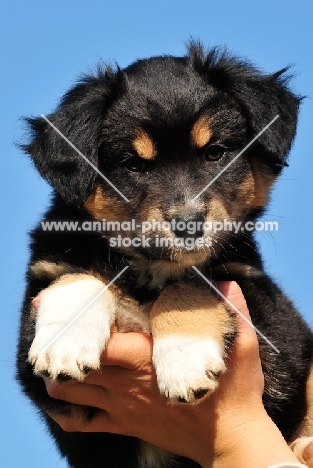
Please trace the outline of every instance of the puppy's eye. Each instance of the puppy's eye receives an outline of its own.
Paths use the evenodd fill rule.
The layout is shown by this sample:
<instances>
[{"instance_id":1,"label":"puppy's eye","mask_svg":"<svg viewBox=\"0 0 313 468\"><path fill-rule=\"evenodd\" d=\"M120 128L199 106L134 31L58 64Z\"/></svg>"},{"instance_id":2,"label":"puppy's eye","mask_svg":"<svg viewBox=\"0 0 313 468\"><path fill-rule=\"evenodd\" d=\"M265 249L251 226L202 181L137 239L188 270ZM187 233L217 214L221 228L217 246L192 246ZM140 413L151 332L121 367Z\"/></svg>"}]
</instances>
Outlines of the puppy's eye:
<instances>
[{"instance_id":1,"label":"puppy's eye","mask_svg":"<svg viewBox=\"0 0 313 468\"><path fill-rule=\"evenodd\" d=\"M222 158L225 153L226 149L224 147L217 145L211 145L207 147L204 152L204 156L206 161L217 161Z\"/></svg>"},{"instance_id":2,"label":"puppy's eye","mask_svg":"<svg viewBox=\"0 0 313 468\"><path fill-rule=\"evenodd\" d=\"M147 170L147 166L146 161L139 157L135 156L129 158L125 163L126 168L130 171L133 172L144 172Z\"/></svg>"}]
</instances>

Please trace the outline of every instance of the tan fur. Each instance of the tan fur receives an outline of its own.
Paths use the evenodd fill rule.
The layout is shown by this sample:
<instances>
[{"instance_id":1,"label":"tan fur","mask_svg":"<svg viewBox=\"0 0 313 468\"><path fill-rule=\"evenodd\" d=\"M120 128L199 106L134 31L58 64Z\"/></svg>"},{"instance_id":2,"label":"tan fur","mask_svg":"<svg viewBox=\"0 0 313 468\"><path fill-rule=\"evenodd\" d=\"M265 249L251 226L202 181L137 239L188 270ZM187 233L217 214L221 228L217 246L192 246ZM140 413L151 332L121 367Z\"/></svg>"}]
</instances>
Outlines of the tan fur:
<instances>
[{"instance_id":1,"label":"tan fur","mask_svg":"<svg viewBox=\"0 0 313 468\"><path fill-rule=\"evenodd\" d=\"M152 223L154 219L157 222L163 223L165 221L164 214L161 208L159 208L156 206L152 206L142 210L137 216L137 220L141 223L147 221ZM153 231L157 233L157 230Z\"/></svg>"},{"instance_id":2,"label":"tan fur","mask_svg":"<svg viewBox=\"0 0 313 468\"><path fill-rule=\"evenodd\" d=\"M139 156L143 158L144 159L149 160L153 159L156 155L156 151L152 138L143 130L139 130L137 133L135 138L132 143L133 147Z\"/></svg>"},{"instance_id":3,"label":"tan fur","mask_svg":"<svg viewBox=\"0 0 313 468\"><path fill-rule=\"evenodd\" d=\"M84 203L84 207L94 218L99 220L114 221L121 221L129 220L130 216L124 205L124 203L106 194L104 188L101 184L97 184L95 188L92 193Z\"/></svg>"},{"instance_id":4,"label":"tan fur","mask_svg":"<svg viewBox=\"0 0 313 468\"><path fill-rule=\"evenodd\" d=\"M46 278L52 280L53 284L57 281L62 277L70 278L73 277L73 280L76 281L78 276L81 278L82 276L87 277L94 277L105 283L108 282L107 278L93 271L87 271L82 268L78 267L74 267L65 263L57 264L53 262L45 261L38 261L30 267L30 270L33 275L38 278ZM71 282L70 280L67 282Z\"/></svg>"},{"instance_id":5,"label":"tan fur","mask_svg":"<svg viewBox=\"0 0 313 468\"><path fill-rule=\"evenodd\" d=\"M238 207L244 216L252 207L256 206L256 197L260 197L260 194L256 194L256 186L255 179L252 173L250 173L245 180L238 185L237 189L236 200L238 204Z\"/></svg>"},{"instance_id":6,"label":"tan fur","mask_svg":"<svg viewBox=\"0 0 313 468\"><path fill-rule=\"evenodd\" d=\"M210 222L211 221L216 221L231 220L229 216L228 212L222 201L216 198L213 198L208 202L207 207L207 212L206 221Z\"/></svg>"},{"instance_id":7,"label":"tan fur","mask_svg":"<svg viewBox=\"0 0 313 468\"><path fill-rule=\"evenodd\" d=\"M202 148L209 142L212 137L213 133L211 126L211 120L207 117L203 116L198 119L198 120L194 125L191 132L191 143L197 148Z\"/></svg>"},{"instance_id":8,"label":"tan fur","mask_svg":"<svg viewBox=\"0 0 313 468\"><path fill-rule=\"evenodd\" d=\"M275 180L275 176L269 172L269 169L257 159L252 159L252 167L255 183L254 202L253 207L263 207L268 203L269 199L270 190Z\"/></svg>"},{"instance_id":9,"label":"tan fur","mask_svg":"<svg viewBox=\"0 0 313 468\"><path fill-rule=\"evenodd\" d=\"M214 339L223 346L223 335L233 332L233 322L223 303L216 297L212 293L208 288L196 286L189 283L176 283L178 284L168 286L161 292L159 297L155 302L150 313L151 321L151 328L154 339L162 338L171 335L187 337L208 338Z\"/></svg>"},{"instance_id":10,"label":"tan fur","mask_svg":"<svg viewBox=\"0 0 313 468\"><path fill-rule=\"evenodd\" d=\"M275 180L275 176L269 172L269 171L257 158L251 158L251 164L252 172L238 187L238 195L237 197L240 204L248 209L264 207L268 203L269 199L270 190Z\"/></svg>"},{"instance_id":11,"label":"tan fur","mask_svg":"<svg viewBox=\"0 0 313 468\"><path fill-rule=\"evenodd\" d=\"M117 331L122 332L143 332L149 334L150 330L149 314L152 304L151 302L143 304L143 305L131 297L124 295L122 295L120 290L117 287L114 292L117 302L117 311L116 322L115 326Z\"/></svg>"},{"instance_id":12,"label":"tan fur","mask_svg":"<svg viewBox=\"0 0 313 468\"><path fill-rule=\"evenodd\" d=\"M30 267L30 271L32 275L38 278L48 278L54 280L65 274L76 273L80 270L77 268L74 269L73 267L64 263L58 264L48 261L43 260L36 262Z\"/></svg>"},{"instance_id":13,"label":"tan fur","mask_svg":"<svg viewBox=\"0 0 313 468\"><path fill-rule=\"evenodd\" d=\"M68 274L64 275L59 278L53 283L49 286L49 289L60 286L60 285L65 286L63 285L69 284L74 282L79 281L83 279L87 279L91 278L91 276L87 274L81 274L77 273L79 274Z\"/></svg>"},{"instance_id":14,"label":"tan fur","mask_svg":"<svg viewBox=\"0 0 313 468\"><path fill-rule=\"evenodd\" d=\"M37 309L33 306L31 306L30 311L30 319L32 320L36 320L37 314Z\"/></svg>"}]
</instances>

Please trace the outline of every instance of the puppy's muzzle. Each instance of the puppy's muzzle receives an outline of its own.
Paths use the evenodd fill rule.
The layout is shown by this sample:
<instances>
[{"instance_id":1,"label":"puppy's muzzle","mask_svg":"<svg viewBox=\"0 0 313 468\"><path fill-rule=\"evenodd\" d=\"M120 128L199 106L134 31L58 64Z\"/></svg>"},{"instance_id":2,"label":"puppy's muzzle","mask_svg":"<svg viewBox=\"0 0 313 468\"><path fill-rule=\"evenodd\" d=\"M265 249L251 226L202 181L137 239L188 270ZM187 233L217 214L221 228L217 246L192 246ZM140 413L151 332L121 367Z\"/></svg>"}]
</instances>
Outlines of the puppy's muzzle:
<instances>
[{"instance_id":1,"label":"puppy's muzzle","mask_svg":"<svg viewBox=\"0 0 313 468\"><path fill-rule=\"evenodd\" d=\"M168 219L165 220L172 224L172 231L177 238L192 238L196 239L202 237L204 233L203 227L205 220L204 215L200 212L194 212L183 215L179 214Z\"/></svg>"}]
</instances>

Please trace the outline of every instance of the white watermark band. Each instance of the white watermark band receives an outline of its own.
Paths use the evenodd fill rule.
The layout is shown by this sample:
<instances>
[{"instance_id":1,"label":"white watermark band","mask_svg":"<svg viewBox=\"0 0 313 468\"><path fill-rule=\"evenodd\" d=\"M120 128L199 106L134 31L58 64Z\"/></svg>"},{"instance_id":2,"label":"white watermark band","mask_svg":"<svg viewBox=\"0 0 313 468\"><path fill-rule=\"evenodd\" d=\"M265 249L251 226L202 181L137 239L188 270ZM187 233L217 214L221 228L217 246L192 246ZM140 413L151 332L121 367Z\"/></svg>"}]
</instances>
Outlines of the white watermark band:
<instances>
[{"instance_id":1,"label":"white watermark band","mask_svg":"<svg viewBox=\"0 0 313 468\"><path fill-rule=\"evenodd\" d=\"M237 234L241 232L266 231L278 231L279 227L278 221L253 221L239 222L227 220L198 222L194 221L178 221L174 219L170 221L162 221L154 220L137 222L135 219L120 221L112 221L104 219L102 220L93 220L75 221L63 220L41 221L41 227L43 231L51 232L55 231L66 232L125 232L141 232L142 234L154 232L168 232L172 231L185 233L191 235L201 231L206 233L231 232Z\"/></svg>"}]
</instances>

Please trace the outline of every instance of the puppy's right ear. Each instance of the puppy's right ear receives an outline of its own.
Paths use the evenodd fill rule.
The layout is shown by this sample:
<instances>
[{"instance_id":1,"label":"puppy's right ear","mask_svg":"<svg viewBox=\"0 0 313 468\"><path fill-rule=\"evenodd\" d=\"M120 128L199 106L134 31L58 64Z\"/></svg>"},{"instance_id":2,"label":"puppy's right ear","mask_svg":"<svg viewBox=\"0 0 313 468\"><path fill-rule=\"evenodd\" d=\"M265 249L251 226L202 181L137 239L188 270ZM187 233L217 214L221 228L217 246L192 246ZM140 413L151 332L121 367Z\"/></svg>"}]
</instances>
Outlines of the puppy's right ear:
<instances>
[{"instance_id":1,"label":"puppy's right ear","mask_svg":"<svg viewBox=\"0 0 313 468\"><path fill-rule=\"evenodd\" d=\"M48 116L48 120L60 131L64 138L42 117L25 119L31 130L31 142L21 146L26 153L30 154L35 165L42 177L46 179L68 204L79 206L86 200L92 189L97 175L96 171L92 168L76 150L69 145L69 140L94 166L98 167L98 150L101 127L106 111L115 100L124 93L127 85L124 73L120 69L115 72L109 67L105 69L98 69L97 76L86 76L64 96L55 113Z\"/></svg>"}]
</instances>

